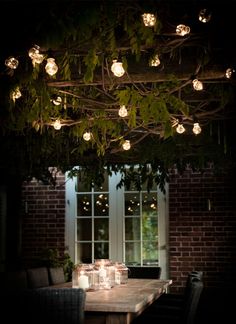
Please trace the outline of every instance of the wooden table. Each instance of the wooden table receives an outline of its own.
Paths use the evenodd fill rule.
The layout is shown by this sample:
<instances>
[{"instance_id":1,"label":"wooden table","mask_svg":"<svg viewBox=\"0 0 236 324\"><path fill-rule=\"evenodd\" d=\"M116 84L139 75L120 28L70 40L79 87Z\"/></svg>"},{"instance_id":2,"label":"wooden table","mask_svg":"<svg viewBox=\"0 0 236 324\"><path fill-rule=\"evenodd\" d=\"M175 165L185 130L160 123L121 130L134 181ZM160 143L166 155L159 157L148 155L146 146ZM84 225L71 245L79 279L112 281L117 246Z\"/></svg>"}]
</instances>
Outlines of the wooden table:
<instances>
[{"instance_id":1,"label":"wooden table","mask_svg":"<svg viewBox=\"0 0 236 324\"><path fill-rule=\"evenodd\" d=\"M87 291L86 295L85 314L85 324L130 324L133 319L141 313L155 300L163 293L165 292L168 287L172 282L172 280L146 279L128 279L128 283L124 285L119 285L107 290ZM61 287L70 286L71 288L71 283L67 283L62 285L56 285Z\"/></svg>"}]
</instances>

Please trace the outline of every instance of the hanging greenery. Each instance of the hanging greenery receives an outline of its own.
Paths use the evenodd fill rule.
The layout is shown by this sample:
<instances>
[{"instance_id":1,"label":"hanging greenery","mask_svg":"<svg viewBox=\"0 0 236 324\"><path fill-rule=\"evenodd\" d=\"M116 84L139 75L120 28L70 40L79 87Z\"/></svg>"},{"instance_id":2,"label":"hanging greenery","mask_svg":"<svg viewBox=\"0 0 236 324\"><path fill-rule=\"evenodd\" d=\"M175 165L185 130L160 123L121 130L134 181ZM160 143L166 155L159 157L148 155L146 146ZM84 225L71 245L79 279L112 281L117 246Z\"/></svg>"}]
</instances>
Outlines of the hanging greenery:
<instances>
[{"instance_id":1,"label":"hanging greenery","mask_svg":"<svg viewBox=\"0 0 236 324\"><path fill-rule=\"evenodd\" d=\"M112 2L96 1L88 3L84 1L68 1L60 3L49 2L47 9L39 6L36 13L29 8L16 6L12 13L11 28L20 28L28 33L20 33L21 37L15 45L12 39L5 39L5 49L1 55L0 85L1 89L0 104L1 130L1 167L19 175L25 180L34 177L45 180L55 181L47 168L53 166L64 172L70 170L73 174L75 165L82 165L93 182L102 180L98 175L105 169L122 171L124 176L119 185L128 185L132 180L140 189L142 181L147 183L149 189L156 182L163 190L165 181L168 181L168 169L174 165L181 169L188 165L200 168L210 162L220 165L224 161L234 158L234 153L227 130L228 120L232 116L235 88L234 82L228 80L225 75L225 63L220 66L215 63L219 56L216 44L212 40L211 27L198 22L198 6L189 5L179 8L177 0L174 4L163 3L132 1L125 2L121 1ZM176 23L181 21L191 26L191 33L182 37L176 33ZM119 78L112 74L111 67L115 60L122 62L125 74ZM145 12L155 14L156 24L150 27L145 26L142 16ZM58 72L49 75L45 69L48 58L54 58ZM203 81L205 90L201 93L193 88L192 82L195 77ZM16 68L4 65L6 59L15 56L18 63ZM202 133L197 136L191 132L195 121L201 125ZM156 53L160 59L159 66L150 66L150 60ZM177 134L176 127L182 122L186 130L185 134ZM119 116L119 108L124 105L128 114L124 117ZM126 152L122 146L126 140L130 141L132 148ZM132 166L139 165L138 171L131 168L128 173L123 167L128 164ZM85 132L91 132L91 139L87 142L83 137ZM22 14L26 19L23 25ZM21 95L16 97L17 89ZM222 46L221 53L225 53Z\"/></svg>"}]
</instances>

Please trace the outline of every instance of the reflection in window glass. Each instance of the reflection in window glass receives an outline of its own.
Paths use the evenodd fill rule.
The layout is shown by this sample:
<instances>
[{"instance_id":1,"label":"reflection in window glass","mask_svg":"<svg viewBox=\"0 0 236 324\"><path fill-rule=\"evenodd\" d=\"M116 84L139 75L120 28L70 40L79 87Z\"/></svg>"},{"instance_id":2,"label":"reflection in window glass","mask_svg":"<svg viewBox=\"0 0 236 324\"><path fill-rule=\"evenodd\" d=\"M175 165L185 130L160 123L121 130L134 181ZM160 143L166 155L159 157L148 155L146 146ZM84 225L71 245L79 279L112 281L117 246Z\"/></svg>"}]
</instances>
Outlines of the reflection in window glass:
<instances>
[{"instance_id":1,"label":"reflection in window glass","mask_svg":"<svg viewBox=\"0 0 236 324\"><path fill-rule=\"evenodd\" d=\"M87 194L88 195L77 195L77 215L80 216L91 216L92 214L92 210L91 195Z\"/></svg>"},{"instance_id":2,"label":"reflection in window glass","mask_svg":"<svg viewBox=\"0 0 236 324\"><path fill-rule=\"evenodd\" d=\"M125 240L140 240L140 218L134 217L136 218L131 217L133 218L125 218Z\"/></svg>"},{"instance_id":3,"label":"reflection in window glass","mask_svg":"<svg viewBox=\"0 0 236 324\"><path fill-rule=\"evenodd\" d=\"M87 241L92 239L92 221L93 220L84 218L85 219L77 219L77 240L80 241Z\"/></svg>"},{"instance_id":4,"label":"reflection in window glass","mask_svg":"<svg viewBox=\"0 0 236 324\"><path fill-rule=\"evenodd\" d=\"M108 219L100 218L95 218L94 221L94 240L97 241L101 241L108 240L109 238L109 227L108 229L109 224Z\"/></svg>"},{"instance_id":5,"label":"reflection in window glass","mask_svg":"<svg viewBox=\"0 0 236 324\"><path fill-rule=\"evenodd\" d=\"M109 259L109 243L107 242L102 242L98 243L94 243L94 259Z\"/></svg>"},{"instance_id":6,"label":"reflection in window glass","mask_svg":"<svg viewBox=\"0 0 236 324\"><path fill-rule=\"evenodd\" d=\"M125 215L140 215L140 198L138 193L126 193L125 196Z\"/></svg>"},{"instance_id":7,"label":"reflection in window glass","mask_svg":"<svg viewBox=\"0 0 236 324\"><path fill-rule=\"evenodd\" d=\"M106 194L102 194L103 193L99 194L95 194L94 197L94 215L97 216L109 216L109 204L108 195Z\"/></svg>"},{"instance_id":8,"label":"reflection in window glass","mask_svg":"<svg viewBox=\"0 0 236 324\"><path fill-rule=\"evenodd\" d=\"M140 265L141 263L141 246L140 242L126 242L125 247L125 263L128 265Z\"/></svg>"},{"instance_id":9,"label":"reflection in window glass","mask_svg":"<svg viewBox=\"0 0 236 324\"><path fill-rule=\"evenodd\" d=\"M147 241L149 242L144 242L143 245L142 256L143 254L143 264L146 265L158 265L158 245L157 241Z\"/></svg>"},{"instance_id":10,"label":"reflection in window glass","mask_svg":"<svg viewBox=\"0 0 236 324\"><path fill-rule=\"evenodd\" d=\"M84 263L91 263L92 261L92 244L90 243L81 243L77 245L77 262Z\"/></svg>"}]
</instances>

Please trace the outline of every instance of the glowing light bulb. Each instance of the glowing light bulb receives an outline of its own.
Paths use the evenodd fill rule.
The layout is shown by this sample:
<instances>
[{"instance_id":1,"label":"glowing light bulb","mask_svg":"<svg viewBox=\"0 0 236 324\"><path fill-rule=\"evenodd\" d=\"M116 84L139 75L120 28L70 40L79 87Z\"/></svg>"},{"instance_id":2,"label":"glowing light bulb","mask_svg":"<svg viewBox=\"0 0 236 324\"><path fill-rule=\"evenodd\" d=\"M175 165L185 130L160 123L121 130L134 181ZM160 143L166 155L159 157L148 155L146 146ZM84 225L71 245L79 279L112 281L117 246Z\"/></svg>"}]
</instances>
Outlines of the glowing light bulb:
<instances>
[{"instance_id":1,"label":"glowing light bulb","mask_svg":"<svg viewBox=\"0 0 236 324\"><path fill-rule=\"evenodd\" d=\"M34 45L28 52L28 54L31 59L34 59L36 55L37 56L39 53L39 51L40 47L38 45Z\"/></svg>"},{"instance_id":2,"label":"glowing light bulb","mask_svg":"<svg viewBox=\"0 0 236 324\"><path fill-rule=\"evenodd\" d=\"M85 132L83 135L83 139L86 141L90 141L92 136L91 132Z\"/></svg>"},{"instance_id":3,"label":"glowing light bulb","mask_svg":"<svg viewBox=\"0 0 236 324\"><path fill-rule=\"evenodd\" d=\"M144 13L143 15L142 13L143 22L145 26L150 27L155 26L156 22L156 18L154 14L150 13Z\"/></svg>"},{"instance_id":4,"label":"glowing light bulb","mask_svg":"<svg viewBox=\"0 0 236 324\"><path fill-rule=\"evenodd\" d=\"M53 58L48 58L47 61L47 65L46 63L45 69L48 74L52 76L56 74L58 70L58 67L56 63L55 64L55 59Z\"/></svg>"},{"instance_id":5,"label":"glowing light bulb","mask_svg":"<svg viewBox=\"0 0 236 324\"><path fill-rule=\"evenodd\" d=\"M127 117L128 113L127 109L126 109L125 105L122 105L120 108L118 113L120 117Z\"/></svg>"},{"instance_id":6,"label":"glowing light bulb","mask_svg":"<svg viewBox=\"0 0 236 324\"><path fill-rule=\"evenodd\" d=\"M19 62L16 58L12 57L10 57L5 60L5 65L11 69L16 69L18 67L19 63Z\"/></svg>"},{"instance_id":7,"label":"glowing light bulb","mask_svg":"<svg viewBox=\"0 0 236 324\"><path fill-rule=\"evenodd\" d=\"M60 120L58 119L54 122L53 126L55 130L60 130L62 126Z\"/></svg>"},{"instance_id":8,"label":"glowing light bulb","mask_svg":"<svg viewBox=\"0 0 236 324\"><path fill-rule=\"evenodd\" d=\"M20 98L22 95L20 90L18 86L12 93L12 98L14 102L15 100Z\"/></svg>"},{"instance_id":9,"label":"glowing light bulb","mask_svg":"<svg viewBox=\"0 0 236 324\"><path fill-rule=\"evenodd\" d=\"M151 58L149 62L149 65L152 66L156 67L160 65L160 60L158 55L157 54Z\"/></svg>"},{"instance_id":10,"label":"glowing light bulb","mask_svg":"<svg viewBox=\"0 0 236 324\"><path fill-rule=\"evenodd\" d=\"M185 128L184 128L183 124L179 123L177 127L176 128L177 133L181 134L185 132Z\"/></svg>"},{"instance_id":11,"label":"glowing light bulb","mask_svg":"<svg viewBox=\"0 0 236 324\"><path fill-rule=\"evenodd\" d=\"M123 63L122 62L118 62L115 58L115 60L113 60L113 63L111 67L111 70L115 76L120 77L124 75L125 71L123 67Z\"/></svg>"},{"instance_id":12,"label":"glowing light bulb","mask_svg":"<svg viewBox=\"0 0 236 324\"><path fill-rule=\"evenodd\" d=\"M190 27L183 24L179 24L176 28L176 34L180 36L185 36L185 35L190 33Z\"/></svg>"},{"instance_id":13,"label":"glowing light bulb","mask_svg":"<svg viewBox=\"0 0 236 324\"><path fill-rule=\"evenodd\" d=\"M236 71L234 70L235 69L229 68L227 69L225 75L227 79L228 77L228 79L232 77L232 74Z\"/></svg>"},{"instance_id":14,"label":"glowing light bulb","mask_svg":"<svg viewBox=\"0 0 236 324\"><path fill-rule=\"evenodd\" d=\"M57 96L53 99L52 100L53 104L57 106L59 106L62 102L62 98L59 96Z\"/></svg>"},{"instance_id":15,"label":"glowing light bulb","mask_svg":"<svg viewBox=\"0 0 236 324\"><path fill-rule=\"evenodd\" d=\"M125 140L125 141L122 145L123 149L125 150L129 150L131 147L130 141L129 140Z\"/></svg>"},{"instance_id":16,"label":"glowing light bulb","mask_svg":"<svg viewBox=\"0 0 236 324\"><path fill-rule=\"evenodd\" d=\"M197 79L195 79L192 81L193 87L194 89L198 91L204 90L203 89L203 83Z\"/></svg>"},{"instance_id":17,"label":"glowing light bulb","mask_svg":"<svg viewBox=\"0 0 236 324\"><path fill-rule=\"evenodd\" d=\"M196 124L195 122L192 130L195 135L197 135L201 133L201 128L198 122L196 122Z\"/></svg>"},{"instance_id":18,"label":"glowing light bulb","mask_svg":"<svg viewBox=\"0 0 236 324\"><path fill-rule=\"evenodd\" d=\"M200 9L199 16L199 21L203 22L201 23L206 23L210 21L211 17L211 13L206 9L202 9L201 11Z\"/></svg>"}]
</instances>

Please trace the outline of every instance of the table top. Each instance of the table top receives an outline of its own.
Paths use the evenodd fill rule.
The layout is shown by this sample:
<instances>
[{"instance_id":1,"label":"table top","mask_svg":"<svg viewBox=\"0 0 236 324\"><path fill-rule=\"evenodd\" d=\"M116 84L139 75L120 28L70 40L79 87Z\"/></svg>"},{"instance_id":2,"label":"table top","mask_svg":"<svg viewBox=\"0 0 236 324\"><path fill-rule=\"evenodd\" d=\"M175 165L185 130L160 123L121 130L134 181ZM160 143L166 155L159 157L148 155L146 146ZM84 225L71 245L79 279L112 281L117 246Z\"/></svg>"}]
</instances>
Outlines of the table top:
<instances>
[{"instance_id":1,"label":"table top","mask_svg":"<svg viewBox=\"0 0 236 324\"><path fill-rule=\"evenodd\" d=\"M94 312L92 311L111 312L135 313L137 314L141 312L150 304L155 300L163 293L165 292L168 287L172 282L172 280L150 279L133 279L129 278L127 284L118 285L108 290L103 289L94 291L87 291L86 296L85 311ZM72 283L65 283L67 284L54 285L54 287L71 287Z\"/></svg>"}]
</instances>

